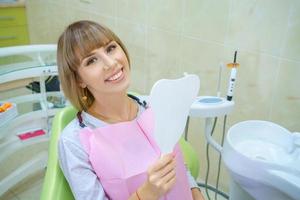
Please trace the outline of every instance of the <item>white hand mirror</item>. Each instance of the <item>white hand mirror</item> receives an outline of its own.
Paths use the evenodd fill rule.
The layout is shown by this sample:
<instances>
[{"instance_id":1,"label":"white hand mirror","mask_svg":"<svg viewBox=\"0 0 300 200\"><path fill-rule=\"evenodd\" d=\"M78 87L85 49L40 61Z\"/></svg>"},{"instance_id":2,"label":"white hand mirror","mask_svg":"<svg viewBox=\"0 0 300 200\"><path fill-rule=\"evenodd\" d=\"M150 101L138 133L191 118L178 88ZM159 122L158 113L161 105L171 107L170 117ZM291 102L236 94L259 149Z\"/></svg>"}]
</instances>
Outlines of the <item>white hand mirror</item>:
<instances>
[{"instance_id":1,"label":"white hand mirror","mask_svg":"<svg viewBox=\"0 0 300 200\"><path fill-rule=\"evenodd\" d=\"M187 75L182 78L173 80L165 79L160 80L155 83L152 88L149 96L150 106L154 113L155 126L154 129L154 137L163 154L172 152L175 145L179 140L183 133L191 105L194 101L197 96L199 90L200 84L200 80L198 76L194 75Z\"/></svg>"}]
</instances>

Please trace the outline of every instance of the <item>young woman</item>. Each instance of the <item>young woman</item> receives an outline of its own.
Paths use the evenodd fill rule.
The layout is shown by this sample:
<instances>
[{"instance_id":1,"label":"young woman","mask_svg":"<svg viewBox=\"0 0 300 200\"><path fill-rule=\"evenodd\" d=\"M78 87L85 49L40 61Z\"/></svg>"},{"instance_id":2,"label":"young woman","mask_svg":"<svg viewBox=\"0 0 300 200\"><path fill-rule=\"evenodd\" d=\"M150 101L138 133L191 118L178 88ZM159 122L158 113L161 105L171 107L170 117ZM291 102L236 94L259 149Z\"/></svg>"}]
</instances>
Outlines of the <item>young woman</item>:
<instances>
[{"instance_id":1,"label":"young woman","mask_svg":"<svg viewBox=\"0 0 300 200\"><path fill-rule=\"evenodd\" d=\"M195 199L200 200L204 199L195 181L188 170L184 166L181 152L177 144L173 153L161 156L158 148L152 137L153 118L151 110L145 102L132 95L126 95L130 82L130 63L129 56L125 47L118 37L107 27L90 21L78 21L68 26L59 38L57 56L59 74L61 85L65 95L75 108L79 110L77 117L63 130L59 142L59 159L61 168L71 188L75 198L84 200L95 199L100 200L109 199L154 200L163 199L182 200Z\"/></svg>"}]
</instances>

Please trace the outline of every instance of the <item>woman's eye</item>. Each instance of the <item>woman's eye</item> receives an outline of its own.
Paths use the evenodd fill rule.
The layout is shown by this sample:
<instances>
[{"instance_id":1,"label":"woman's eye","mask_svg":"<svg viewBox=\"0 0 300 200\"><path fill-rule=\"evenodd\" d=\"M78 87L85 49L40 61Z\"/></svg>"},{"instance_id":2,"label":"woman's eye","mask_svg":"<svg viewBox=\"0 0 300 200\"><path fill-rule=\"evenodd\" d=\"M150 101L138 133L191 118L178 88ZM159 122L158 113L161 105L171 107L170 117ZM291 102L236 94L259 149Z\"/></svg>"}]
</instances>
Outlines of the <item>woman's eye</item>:
<instances>
[{"instance_id":1,"label":"woman's eye","mask_svg":"<svg viewBox=\"0 0 300 200\"><path fill-rule=\"evenodd\" d=\"M92 64L97 61L97 58L93 57L89 59L88 60L86 64L87 66Z\"/></svg>"},{"instance_id":2,"label":"woman's eye","mask_svg":"<svg viewBox=\"0 0 300 200\"><path fill-rule=\"evenodd\" d=\"M108 53L112 52L116 47L116 45L114 44L112 44L108 46L106 50L107 52Z\"/></svg>"}]
</instances>

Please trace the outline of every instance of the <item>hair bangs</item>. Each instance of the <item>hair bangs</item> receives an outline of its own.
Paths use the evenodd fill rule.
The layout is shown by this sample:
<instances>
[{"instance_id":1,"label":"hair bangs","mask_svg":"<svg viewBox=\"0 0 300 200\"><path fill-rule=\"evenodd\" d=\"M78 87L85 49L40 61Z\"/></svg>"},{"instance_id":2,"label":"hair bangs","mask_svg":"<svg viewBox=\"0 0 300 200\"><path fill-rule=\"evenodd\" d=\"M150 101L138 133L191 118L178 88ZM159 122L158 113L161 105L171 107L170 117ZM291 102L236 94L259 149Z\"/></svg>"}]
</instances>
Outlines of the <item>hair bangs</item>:
<instances>
[{"instance_id":1,"label":"hair bangs","mask_svg":"<svg viewBox=\"0 0 300 200\"><path fill-rule=\"evenodd\" d=\"M104 34L104 33L97 29L91 29L87 30L84 30L80 33L77 34L75 38L76 40L76 45L73 46L78 59L80 64L82 60L83 59L94 50L102 47L109 43L109 42L113 40L113 38L109 35Z\"/></svg>"},{"instance_id":2,"label":"hair bangs","mask_svg":"<svg viewBox=\"0 0 300 200\"><path fill-rule=\"evenodd\" d=\"M70 45L70 49L69 53L74 54L70 56L71 60L75 63L70 63L72 67L73 66L77 66L76 68L81 65L82 60L86 57L94 50L102 47L106 45L114 39L113 35L105 30L104 28L98 25L99 26L92 26L77 28L76 29L72 31L72 37L69 37L71 41L70 42L69 44L73 44L74 45Z\"/></svg>"}]
</instances>

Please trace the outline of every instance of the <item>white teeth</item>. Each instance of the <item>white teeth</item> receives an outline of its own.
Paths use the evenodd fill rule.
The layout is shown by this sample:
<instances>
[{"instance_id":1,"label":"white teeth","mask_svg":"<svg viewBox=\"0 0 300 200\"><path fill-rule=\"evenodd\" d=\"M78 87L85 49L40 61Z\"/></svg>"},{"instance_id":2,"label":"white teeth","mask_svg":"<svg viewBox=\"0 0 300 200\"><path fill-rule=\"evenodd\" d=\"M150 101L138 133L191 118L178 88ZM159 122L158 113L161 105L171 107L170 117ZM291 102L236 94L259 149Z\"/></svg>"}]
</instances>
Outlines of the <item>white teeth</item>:
<instances>
[{"instance_id":1,"label":"white teeth","mask_svg":"<svg viewBox=\"0 0 300 200\"><path fill-rule=\"evenodd\" d=\"M119 70L121 71L108 79L109 81L113 81L119 78L122 74L122 70Z\"/></svg>"}]
</instances>

